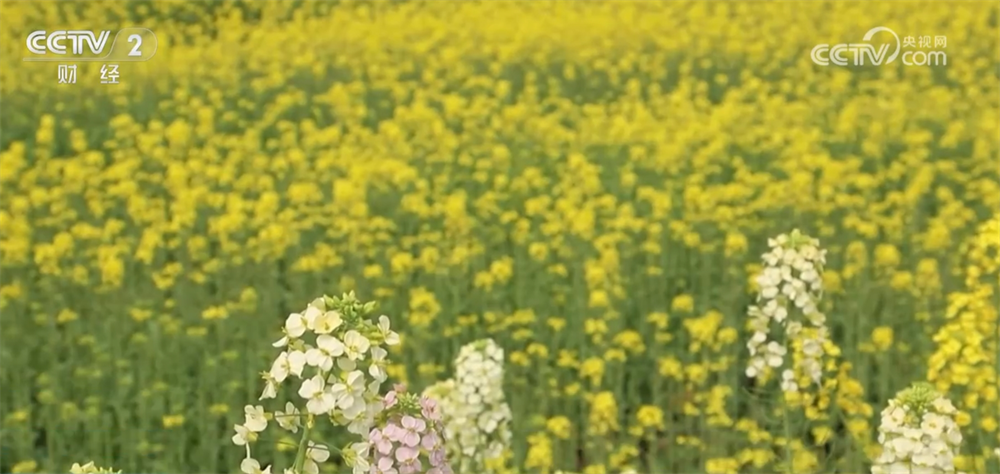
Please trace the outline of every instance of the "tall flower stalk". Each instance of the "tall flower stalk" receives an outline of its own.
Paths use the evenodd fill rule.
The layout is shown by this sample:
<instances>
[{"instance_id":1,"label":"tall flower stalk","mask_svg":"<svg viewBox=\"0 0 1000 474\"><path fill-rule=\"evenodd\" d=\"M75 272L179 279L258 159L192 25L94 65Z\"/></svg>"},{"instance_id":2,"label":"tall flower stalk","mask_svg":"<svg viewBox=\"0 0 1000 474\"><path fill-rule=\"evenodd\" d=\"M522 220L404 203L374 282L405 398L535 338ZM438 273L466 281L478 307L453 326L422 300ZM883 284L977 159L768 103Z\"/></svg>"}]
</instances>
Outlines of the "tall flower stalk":
<instances>
[{"instance_id":1,"label":"tall flower stalk","mask_svg":"<svg viewBox=\"0 0 1000 474\"><path fill-rule=\"evenodd\" d=\"M752 334L747 343L750 357L745 373L750 379L759 377L763 383L770 380L774 372L781 369L780 386L786 400L782 405L786 470L788 474L794 472L794 454L792 450L792 432L788 401L800 395L800 383L803 378L817 388L822 388L824 345L828 340L829 331L826 326L826 318L819 308L823 287L822 275L826 251L820 248L818 240L803 234L797 229L788 234L782 234L768 241L769 250L762 255L763 269L756 279L759 288L756 303L748 308L749 324ZM785 365L785 358L791 348L794 352L792 365ZM777 326L779 334L772 336L772 326Z\"/></svg>"},{"instance_id":2,"label":"tall flower stalk","mask_svg":"<svg viewBox=\"0 0 1000 474\"><path fill-rule=\"evenodd\" d=\"M323 420L357 435L357 440L339 451L345 462L357 474L368 473L371 469L370 434L385 409L386 404L379 388L386 381L387 347L399 343L399 336L391 330L389 318L383 315L373 320L375 302L361 303L352 292L339 298L326 296L314 300L302 311L288 316L283 327L284 336L272 345L280 350L269 371L261 373L265 384L259 400L275 399L280 390L290 384L298 403L287 402L281 411L267 412L263 406L246 405L244 422L234 426L233 443L246 448L246 457L241 463L241 471L247 474L270 474L271 466L263 467L252 455L251 447L265 430L277 424L278 428L300 436L294 464L283 471L287 474L317 474L320 464L329 459L332 448L314 441L313 430Z\"/></svg>"},{"instance_id":3,"label":"tall flower stalk","mask_svg":"<svg viewBox=\"0 0 1000 474\"><path fill-rule=\"evenodd\" d=\"M438 400L443 409L446 445L451 458L460 472L494 473L503 471L510 448L511 434L510 427L511 411L505 400L502 384L504 371L504 351L491 339L484 339L466 345L461 348L455 362L456 370L455 378L440 382L425 389L425 395Z\"/></svg>"},{"instance_id":4,"label":"tall flower stalk","mask_svg":"<svg viewBox=\"0 0 1000 474\"><path fill-rule=\"evenodd\" d=\"M804 373L817 387L822 382L824 345L829 336L825 316L818 307L823 288L822 275L826 251L820 248L818 240L794 230L789 235L783 234L768 240L769 251L761 256L765 266L756 279L759 289L757 302L748 309L752 334L747 345L751 357L745 372L748 377L769 377L771 371L784 368L781 374L781 388L785 393L799 391L798 373ZM801 354L793 367L785 367L785 357L792 342L799 342ZM772 334L772 326L777 326L781 332L776 339Z\"/></svg>"},{"instance_id":5,"label":"tall flower stalk","mask_svg":"<svg viewBox=\"0 0 1000 474\"><path fill-rule=\"evenodd\" d=\"M878 440L882 447L882 452L872 467L872 474L952 474L956 472L954 459L958 454L963 437L954 418L957 412L951 401L939 394L930 384L921 382L899 392L882 412Z\"/></svg>"}]
</instances>

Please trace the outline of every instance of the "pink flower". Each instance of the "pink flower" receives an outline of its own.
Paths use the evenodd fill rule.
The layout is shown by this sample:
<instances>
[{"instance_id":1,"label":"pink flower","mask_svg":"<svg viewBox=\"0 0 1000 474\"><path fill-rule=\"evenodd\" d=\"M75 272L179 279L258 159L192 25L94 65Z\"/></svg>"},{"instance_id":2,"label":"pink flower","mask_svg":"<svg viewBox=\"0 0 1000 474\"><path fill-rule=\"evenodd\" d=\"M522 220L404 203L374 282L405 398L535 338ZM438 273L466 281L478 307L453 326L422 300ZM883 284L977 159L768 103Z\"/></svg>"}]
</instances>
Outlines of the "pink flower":
<instances>
[{"instance_id":1,"label":"pink flower","mask_svg":"<svg viewBox=\"0 0 1000 474\"><path fill-rule=\"evenodd\" d=\"M403 429L398 425L394 423L389 423L382 431L383 435L391 441L394 442L401 442L403 438L407 433L407 431Z\"/></svg>"},{"instance_id":2,"label":"pink flower","mask_svg":"<svg viewBox=\"0 0 1000 474\"><path fill-rule=\"evenodd\" d=\"M438 435L436 431L431 430L427 433L423 435L421 442L421 446L428 451L432 450L438 446L440 440Z\"/></svg>"},{"instance_id":3,"label":"pink flower","mask_svg":"<svg viewBox=\"0 0 1000 474\"><path fill-rule=\"evenodd\" d=\"M397 470L393 468L393 461L391 457L381 457L376 464L372 466L371 473L374 474L397 474Z\"/></svg>"},{"instance_id":4,"label":"pink flower","mask_svg":"<svg viewBox=\"0 0 1000 474\"><path fill-rule=\"evenodd\" d=\"M420 401L421 407L421 412L424 418L430 421L438 421L441 419L441 415L438 404L435 400L428 397L422 397Z\"/></svg>"},{"instance_id":5,"label":"pink flower","mask_svg":"<svg viewBox=\"0 0 1000 474\"><path fill-rule=\"evenodd\" d=\"M421 471L422 465L418 458L414 457L414 458L401 463L399 467L399 474L416 474Z\"/></svg>"},{"instance_id":6,"label":"pink flower","mask_svg":"<svg viewBox=\"0 0 1000 474\"><path fill-rule=\"evenodd\" d=\"M401 441L407 446L414 447L420 443L420 435L426 428L426 423L421 419L406 415L401 420L402 427L405 432Z\"/></svg>"},{"instance_id":7,"label":"pink flower","mask_svg":"<svg viewBox=\"0 0 1000 474\"><path fill-rule=\"evenodd\" d=\"M408 390L406 384L401 383L397 383L393 385L393 391L396 392L400 393L404 393Z\"/></svg>"},{"instance_id":8,"label":"pink flower","mask_svg":"<svg viewBox=\"0 0 1000 474\"><path fill-rule=\"evenodd\" d=\"M386 410L396 405L397 401L397 395L395 391L389 391L385 396L383 402Z\"/></svg>"},{"instance_id":9,"label":"pink flower","mask_svg":"<svg viewBox=\"0 0 1000 474\"><path fill-rule=\"evenodd\" d=\"M446 454L443 448L440 447L431 451L429 455L429 459L432 466L439 467L446 464Z\"/></svg>"},{"instance_id":10,"label":"pink flower","mask_svg":"<svg viewBox=\"0 0 1000 474\"><path fill-rule=\"evenodd\" d=\"M374 427L370 432L369 437L370 442L380 454L388 455L392 450L392 443L390 439L384 435L381 431Z\"/></svg>"},{"instance_id":11,"label":"pink flower","mask_svg":"<svg viewBox=\"0 0 1000 474\"><path fill-rule=\"evenodd\" d=\"M445 453L443 448L432 450L430 456L431 467L427 472L427 474L454 474L454 471L451 470L451 466L445 458Z\"/></svg>"},{"instance_id":12,"label":"pink flower","mask_svg":"<svg viewBox=\"0 0 1000 474\"><path fill-rule=\"evenodd\" d=\"M396 460L401 463L415 459L419 456L419 450L415 448L404 446L402 446L397 449L395 454Z\"/></svg>"},{"instance_id":13,"label":"pink flower","mask_svg":"<svg viewBox=\"0 0 1000 474\"><path fill-rule=\"evenodd\" d=\"M441 432L443 428L440 421L427 421L422 414L400 414L392 416L381 429L375 428L369 431L368 441L374 453L369 474L424 474L426 469L430 469L433 474L455 474L447 461ZM421 401L422 412L435 409L437 404ZM409 412L410 395L405 395L401 400L405 402L405 406ZM398 402L395 397L387 397L386 402Z\"/></svg>"}]
</instances>

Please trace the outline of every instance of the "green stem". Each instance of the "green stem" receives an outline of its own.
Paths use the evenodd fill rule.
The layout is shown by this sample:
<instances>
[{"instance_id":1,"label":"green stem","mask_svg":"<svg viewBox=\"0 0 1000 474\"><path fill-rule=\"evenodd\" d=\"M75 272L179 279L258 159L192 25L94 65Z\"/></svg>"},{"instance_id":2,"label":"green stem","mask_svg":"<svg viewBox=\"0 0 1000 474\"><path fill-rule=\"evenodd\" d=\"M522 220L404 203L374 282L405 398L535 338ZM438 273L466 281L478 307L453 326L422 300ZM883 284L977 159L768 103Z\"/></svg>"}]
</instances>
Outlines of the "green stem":
<instances>
[{"instance_id":1,"label":"green stem","mask_svg":"<svg viewBox=\"0 0 1000 474\"><path fill-rule=\"evenodd\" d=\"M310 418L305 425L299 444L294 464L292 469L294 473L299 474L303 472L304 461L305 461L309 435L312 425L312 421Z\"/></svg>"},{"instance_id":2,"label":"green stem","mask_svg":"<svg viewBox=\"0 0 1000 474\"><path fill-rule=\"evenodd\" d=\"M791 444L791 434L790 417L787 398L783 386L781 392L781 399L783 414L783 428L785 440L785 454L786 474L794 474L794 463ZM786 331L783 331L782 343L785 348L790 348L792 344L791 338ZM787 301L782 300L782 304L787 307Z\"/></svg>"},{"instance_id":3,"label":"green stem","mask_svg":"<svg viewBox=\"0 0 1000 474\"><path fill-rule=\"evenodd\" d=\"M793 468L794 464L791 445L791 432L789 415L789 411L787 405L787 401L783 399L782 403L783 405L783 419L785 443L786 470L786 474L793 474L794 472Z\"/></svg>"}]
</instances>

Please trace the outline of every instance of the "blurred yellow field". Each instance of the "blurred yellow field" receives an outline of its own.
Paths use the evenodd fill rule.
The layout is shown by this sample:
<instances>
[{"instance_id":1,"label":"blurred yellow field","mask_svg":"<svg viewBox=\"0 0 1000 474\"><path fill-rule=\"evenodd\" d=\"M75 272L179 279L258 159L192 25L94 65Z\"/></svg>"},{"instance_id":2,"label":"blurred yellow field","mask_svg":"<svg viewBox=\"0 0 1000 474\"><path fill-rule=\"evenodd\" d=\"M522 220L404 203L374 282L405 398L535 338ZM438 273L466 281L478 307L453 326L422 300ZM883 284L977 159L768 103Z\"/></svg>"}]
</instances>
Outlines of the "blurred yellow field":
<instances>
[{"instance_id":1,"label":"blurred yellow field","mask_svg":"<svg viewBox=\"0 0 1000 474\"><path fill-rule=\"evenodd\" d=\"M351 456L310 461L299 433L268 431L253 443L255 468L231 438L246 404L281 410L286 400L304 403L292 387L271 402L257 402L277 354L292 354L270 346L314 297L352 292L379 307L357 331L388 346L385 387L400 382L416 393L452 377L461 346L486 338L496 341L458 358L499 357L510 433L495 460L474 469L497 473L868 473L891 442L879 438L894 396L915 382L929 382L895 398L907 407L943 398L933 411L963 433L954 469L970 473L999 472L1000 298L1000 11L997 2L451 1L76 1L1 1L0 6L0 433L0 472L61 472L87 460L131 472L253 472L313 465L320 472L360 472ZM787 377L768 360L753 372L754 306L768 300L768 268L791 264L768 263L769 240L785 233L798 256L826 250L807 300L774 296L794 313L813 303L826 320L820 343L788 340L778 360L795 361ZM55 63L26 61L29 33L73 29L149 28L159 45L147 62L121 62L119 84L102 84L102 61L79 62L73 83L59 84ZM388 315L402 343L368 335L380 314ZM353 438L343 430L316 427L309 435L339 447ZM871 61L888 52L942 52L916 66L913 54ZM946 473L950 457L935 459L912 473ZM854 45L878 26L870 56ZM816 381L801 368L816 349ZM325 302L348 318L353 308ZM473 469L450 457L455 473Z\"/></svg>"}]
</instances>

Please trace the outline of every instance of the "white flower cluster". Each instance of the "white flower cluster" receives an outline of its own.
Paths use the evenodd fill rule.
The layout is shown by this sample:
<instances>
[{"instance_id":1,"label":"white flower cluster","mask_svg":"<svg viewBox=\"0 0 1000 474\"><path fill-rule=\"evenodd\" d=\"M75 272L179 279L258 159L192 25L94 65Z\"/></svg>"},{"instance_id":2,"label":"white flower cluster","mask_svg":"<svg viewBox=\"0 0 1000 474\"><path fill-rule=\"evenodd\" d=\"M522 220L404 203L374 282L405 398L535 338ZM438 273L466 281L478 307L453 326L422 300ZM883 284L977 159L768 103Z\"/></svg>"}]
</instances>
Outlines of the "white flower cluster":
<instances>
[{"instance_id":1,"label":"white flower cluster","mask_svg":"<svg viewBox=\"0 0 1000 474\"><path fill-rule=\"evenodd\" d=\"M425 395L437 400L444 416L446 447L458 472L492 473L501 468L511 441L510 422L512 415L504 396L502 384L503 376L504 351L492 339L484 339L462 346L456 360L456 374L454 380L448 380L434 385L425 390Z\"/></svg>"},{"instance_id":2,"label":"white flower cluster","mask_svg":"<svg viewBox=\"0 0 1000 474\"><path fill-rule=\"evenodd\" d=\"M317 417L330 420L336 426L346 426L348 431L362 437L361 441L343 450L345 461L354 468L355 474L367 473L370 467L368 436L384 406L380 388L387 378L386 369L387 346L399 344L399 335L391 330L389 318L383 315L375 322L367 317L374 309L374 302L361 304L352 292L340 298L322 297L311 302L304 311L288 315L283 328L284 336L272 345L282 350L268 372L261 373L265 384L260 400L275 398L283 384L295 381L297 394L305 406L287 401L283 410L267 413L262 406L246 406L244 424L235 425L236 434L231 438L236 445L246 446L247 455L240 468L245 474L270 474L270 465L261 471L259 463L251 457L250 446L269 425L268 420L273 419L280 428L295 433L303 431L295 466L284 472L296 474L317 474L319 464L329 458L330 450L307 439Z\"/></svg>"},{"instance_id":3,"label":"white flower cluster","mask_svg":"<svg viewBox=\"0 0 1000 474\"><path fill-rule=\"evenodd\" d=\"M802 356L799 367L814 383L819 384L822 376L823 343L829 338L825 315L817 308L823 289L822 275L826 251L819 248L819 241L794 230L790 235L783 234L768 240L770 250L761 256L765 267L756 280L759 287L757 303L749 308L750 326L753 333L747 344L751 357L746 371L747 377L756 377L766 371L781 368L788 350L786 343L793 340L802 340ZM797 391L796 372L791 369L785 369L782 374L782 390L788 392ZM784 343L769 339L772 322L777 323L785 332ZM804 321L798 319L798 314L804 317Z\"/></svg>"},{"instance_id":4,"label":"white flower cluster","mask_svg":"<svg viewBox=\"0 0 1000 474\"><path fill-rule=\"evenodd\" d=\"M896 395L882 412L878 440L884 450L872 467L872 474L955 474L954 458L957 454L963 438L954 418L956 410L950 401L939 394L928 383L918 383Z\"/></svg>"}]
</instances>

